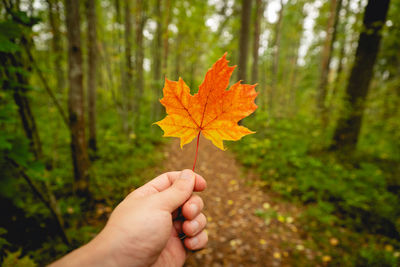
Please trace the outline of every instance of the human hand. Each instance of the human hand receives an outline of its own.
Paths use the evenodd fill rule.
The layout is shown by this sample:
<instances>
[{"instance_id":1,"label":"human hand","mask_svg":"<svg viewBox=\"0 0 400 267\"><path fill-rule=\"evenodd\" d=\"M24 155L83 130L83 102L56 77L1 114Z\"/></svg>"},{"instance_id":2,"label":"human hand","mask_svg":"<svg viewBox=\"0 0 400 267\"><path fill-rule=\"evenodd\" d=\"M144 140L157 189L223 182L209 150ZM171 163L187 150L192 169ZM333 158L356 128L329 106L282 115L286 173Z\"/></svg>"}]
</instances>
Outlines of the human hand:
<instances>
[{"instance_id":1,"label":"human hand","mask_svg":"<svg viewBox=\"0 0 400 267\"><path fill-rule=\"evenodd\" d=\"M105 227L98 236L85 246L71 253L54 264L58 266L72 266L76 264L111 266L183 266L188 250L197 250L205 247L208 237L204 229L206 225L206 217L201 211L204 205L202 199L197 195L192 195L193 191L203 191L206 187L206 181L199 175L189 170L170 172L161 175L129 194L115 209ZM183 241L179 238L180 233L187 236Z\"/></svg>"}]
</instances>

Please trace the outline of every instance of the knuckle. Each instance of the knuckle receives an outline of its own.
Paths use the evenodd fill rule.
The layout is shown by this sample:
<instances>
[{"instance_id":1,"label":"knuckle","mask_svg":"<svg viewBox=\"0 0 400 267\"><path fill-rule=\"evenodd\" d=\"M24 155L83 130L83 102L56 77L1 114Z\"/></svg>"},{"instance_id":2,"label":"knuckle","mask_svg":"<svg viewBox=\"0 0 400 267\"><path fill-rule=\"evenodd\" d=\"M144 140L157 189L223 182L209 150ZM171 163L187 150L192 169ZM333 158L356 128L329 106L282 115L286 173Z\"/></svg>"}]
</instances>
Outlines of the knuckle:
<instances>
[{"instance_id":1,"label":"knuckle","mask_svg":"<svg viewBox=\"0 0 400 267\"><path fill-rule=\"evenodd\" d=\"M204 203L201 197L197 195L193 195L191 201L193 203L197 204L199 206L200 210L203 209L204 205Z\"/></svg>"}]
</instances>

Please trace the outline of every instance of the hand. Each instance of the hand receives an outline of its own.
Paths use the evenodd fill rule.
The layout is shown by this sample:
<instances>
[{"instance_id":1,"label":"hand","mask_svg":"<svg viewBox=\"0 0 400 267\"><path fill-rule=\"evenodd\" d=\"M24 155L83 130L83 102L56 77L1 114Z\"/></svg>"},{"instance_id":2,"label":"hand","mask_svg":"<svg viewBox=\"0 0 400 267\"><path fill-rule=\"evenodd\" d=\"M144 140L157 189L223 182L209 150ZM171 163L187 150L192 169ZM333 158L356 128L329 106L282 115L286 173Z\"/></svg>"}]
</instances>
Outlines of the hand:
<instances>
[{"instance_id":1,"label":"hand","mask_svg":"<svg viewBox=\"0 0 400 267\"><path fill-rule=\"evenodd\" d=\"M129 194L115 209L105 227L97 237L83 247L69 254L55 263L55 266L71 266L75 265L96 266L183 266L187 255L187 250L197 250L205 247L208 237L204 229L206 225L206 217L201 211L204 205L202 199L196 195L192 195L193 191L203 191L206 187L206 181L200 176L189 170L170 172L161 175ZM180 233L187 236L183 241L179 238Z\"/></svg>"}]
</instances>

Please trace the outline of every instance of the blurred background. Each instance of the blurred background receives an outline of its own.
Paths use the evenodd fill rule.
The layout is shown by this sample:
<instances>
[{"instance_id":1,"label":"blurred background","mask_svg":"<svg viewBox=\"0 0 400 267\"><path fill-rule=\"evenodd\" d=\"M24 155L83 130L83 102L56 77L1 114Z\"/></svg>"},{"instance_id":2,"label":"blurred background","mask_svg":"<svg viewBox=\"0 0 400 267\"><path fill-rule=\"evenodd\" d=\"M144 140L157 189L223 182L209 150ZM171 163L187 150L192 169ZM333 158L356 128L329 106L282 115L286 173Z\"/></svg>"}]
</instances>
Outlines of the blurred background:
<instances>
[{"instance_id":1,"label":"blurred background","mask_svg":"<svg viewBox=\"0 0 400 267\"><path fill-rule=\"evenodd\" d=\"M249 84L258 83L257 111L242 123L258 133L228 144L228 152L221 152L220 185L241 186L246 190L235 192L237 199L228 199L223 189L207 203L217 209L222 214L225 206L238 203L238 218L255 218L262 226L249 225L237 234L251 235L253 230L273 227L297 233L299 240L284 239L279 233L279 244L268 239L270 235L249 243L232 236L221 240L214 238L210 228L211 247L189 260L189 266L400 266L400 48L400 0L84 0L0 0L0 195L3 214L0 219L0 258L4 266L31 266L47 264L91 239L103 226L113 208L132 190L157 174L182 166L169 164L171 153L178 157L183 152L167 139L162 139L162 131L152 123L164 117L166 112L159 102L165 77L173 81L182 77L195 94L212 64L226 52L231 65L238 65L231 79L231 84L239 80ZM244 195L249 189L258 187L259 199ZM205 145L198 161L207 163L206 153L212 149ZM244 211L240 208L244 199L250 199L254 205ZM242 229L231 220L230 228ZM232 173L228 164L235 164L236 172ZM237 258L228 258L228 254L237 254ZM251 255L266 255L262 259Z\"/></svg>"}]
</instances>

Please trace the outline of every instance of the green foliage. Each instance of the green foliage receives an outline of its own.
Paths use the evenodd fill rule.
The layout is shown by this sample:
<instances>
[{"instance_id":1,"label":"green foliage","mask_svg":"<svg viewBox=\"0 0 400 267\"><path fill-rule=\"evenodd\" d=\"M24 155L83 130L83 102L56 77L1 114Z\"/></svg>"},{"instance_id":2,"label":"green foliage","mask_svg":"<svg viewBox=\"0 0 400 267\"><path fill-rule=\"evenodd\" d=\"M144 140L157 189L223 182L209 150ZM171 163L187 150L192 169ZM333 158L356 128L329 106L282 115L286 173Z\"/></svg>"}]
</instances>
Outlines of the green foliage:
<instances>
[{"instance_id":1,"label":"green foliage","mask_svg":"<svg viewBox=\"0 0 400 267\"><path fill-rule=\"evenodd\" d=\"M11 244L3 237L1 237L7 233L7 230L5 228L1 228L0 226L0 250L3 250L3 248Z\"/></svg>"},{"instance_id":2,"label":"green foliage","mask_svg":"<svg viewBox=\"0 0 400 267\"><path fill-rule=\"evenodd\" d=\"M68 126L64 124L26 52L26 46L30 50L38 66L63 109L67 110L67 57L64 10L61 1L53 1L52 15L60 33L59 51L55 51L56 33L50 20L48 5L36 6L27 12L28 4L21 1L24 11L17 10L17 1L6 1L14 6L10 10L0 7L0 54L2 61L0 68L0 196L10 201L12 210L7 218L20 214L26 228L43 234L39 240L32 238L21 243L12 243L8 237L16 233L11 224L0 228L1 257L10 265L33 266L33 260L42 265L88 241L102 228L110 210L132 190L155 176L155 167L161 163L161 130L150 125L160 117L156 108L164 80L153 80L154 50L161 51L162 74L173 79L183 77L194 91L201 82L207 67L226 51L232 64L237 64L240 23L240 1L170 1L170 24L166 27L166 10L162 0L162 46L155 45L156 35L154 7L155 1L151 1L142 14L146 19L144 27L144 88L136 88L133 83L126 93L126 70L123 4L116 10L117 3L112 1L97 1L98 31L97 134L98 152L91 151L90 186L93 204L76 196L72 190L74 183ZM321 54L330 7L329 1L286 1L280 29L267 16L261 20L258 99L261 108L245 125L258 132L242 140L233 146L245 166L259 171L271 189L278 192L288 200L300 202L306 206L302 219L303 229L313 238L309 245L314 251L321 250L333 256L332 264L339 266L397 266L394 252L384 249L390 243L395 252L399 250L400 218L400 150L399 89L400 2L392 1L368 98L366 102L358 148L354 155L338 155L325 151L337 118L346 110L343 104L344 90L362 23L362 11L366 0L352 5L345 16L340 15L338 41L334 46L332 63L340 61L338 47L345 46L342 74L338 75L335 63L331 64L328 93L329 122L327 127L321 127L314 107L315 91L320 76ZM15 88L22 88L30 103L42 144L43 158L35 162L28 138L23 130L18 108L13 97ZM71 245L64 244L54 229L53 219L49 210L35 195L18 169L9 163L15 161L38 188L55 196ZM305 22L312 5L318 13L312 30L314 37L304 36ZM280 37L277 77L272 77L273 53L278 47L270 47L279 30ZM272 209L261 209L254 212L267 222L283 216ZM83 60L87 60L85 18L82 11ZM333 249L328 245L331 237L341 237L341 244ZM131 47L132 63L136 62L137 46ZM126 103L139 105L138 111L127 110ZM133 98L125 102L125 95L140 95L140 100ZM9 64L10 56L14 56L18 64ZM271 79L276 79L276 89L270 87ZM98 215L98 204L107 211ZM16 76L22 77L26 82L21 85ZM305 56L298 52L308 46ZM5 254L5 248L15 252ZM132 75L136 79L136 65ZM273 103L275 107L271 108L266 104Z\"/></svg>"},{"instance_id":3,"label":"green foliage","mask_svg":"<svg viewBox=\"0 0 400 267\"><path fill-rule=\"evenodd\" d=\"M369 266L394 267L399 266L400 262L400 260L394 256L392 252L378 249L373 245L365 248L362 248L357 255L355 266L360 266L358 267L365 266Z\"/></svg>"},{"instance_id":4,"label":"green foliage","mask_svg":"<svg viewBox=\"0 0 400 267\"><path fill-rule=\"evenodd\" d=\"M7 255L4 259L3 264L2 262L2 267L34 267L38 265L28 256L25 256L21 257L21 250L19 250L15 252L7 252Z\"/></svg>"},{"instance_id":5,"label":"green foliage","mask_svg":"<svg viewBox=\"0 0 400 267\"><path fill-rule=\"evenodd\" d=\"M233 146L234 150L239 154L239 159L249 168L256 169L272 190L279 192L282 196L290 200L304 203L308 206L302 216L303 228L312 235L318 249L325 247L324 243L330 243L326 236L330 236L335 227L343 227L366 234L377 234L386 236L398 246L400 242L400 196L390 190L389 181L395 179L396 174L395 170L399 163L383 163L361 153L350 155L339 155L318 149L324 144L318 125L304 117L274 120L265 117L261 114L245 122L253 129L257 129L257 133L247 137ZM348 261L353 262L358 266L373 266L382 259L382 266L395 266L396 260L392 253L388 253L379 248L360 250L356 256L352 255ZM271 214L261 211L256 211L257 216L268 218ZM352 242L362 242L363 236L358 234ZM341 237L346 235L339 231L335 234ZM381 242L378 237L372 244L377 244ZM348 253L340 248L342 254ZM347 261L343 257L341 264Z\"/></svg>"}]
</instances>

